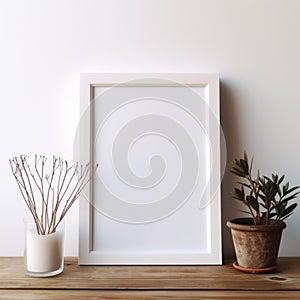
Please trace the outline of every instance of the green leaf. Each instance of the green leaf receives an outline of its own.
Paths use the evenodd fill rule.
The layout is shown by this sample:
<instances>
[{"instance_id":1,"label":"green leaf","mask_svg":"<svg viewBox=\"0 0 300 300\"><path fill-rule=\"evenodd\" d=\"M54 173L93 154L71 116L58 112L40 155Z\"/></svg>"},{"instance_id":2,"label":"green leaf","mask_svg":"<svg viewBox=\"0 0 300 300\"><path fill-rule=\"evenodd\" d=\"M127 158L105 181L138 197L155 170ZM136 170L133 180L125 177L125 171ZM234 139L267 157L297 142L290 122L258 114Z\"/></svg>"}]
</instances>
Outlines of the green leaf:
<instances>
[{"instance_id":1,"label":"green leaf","mask_svg":"<svg viewBox=\"0 0 300 300\"><path fill-rule=\"evenodd\" d=\"M284 217L279 219L281 221L285 220L287 218L293 214L291 213L289 214Z\"/></svg>"},{"instance_id":2,"label":"green leaf","mask_svg":"<svg viewBox=\"0 0 300 300\"><path fill-rule=\"evenodd\" d=\"M231 172L236 175L240 177L245 177L245 174L244 174L243 170L240 169L236 167L232 167Z\"/></svg>"},{"instance_id":3,"label":"green leaf","mask_svg":"<svg viewBox=\"0 0 300 300\"><path fill-rule=\"evenodd\" d=\"M232 192L232 197L236 199L241 201L245 201L244 192L243 188L240 190L236 188L235 187L233 194Z\"/></svg>"},{"instance_id":4,"label":"green leaf","mask_svg":"<svg viewBox=\"0 0 300 300\"><path fill-rule=\"evenodd\" d=\"M289 188L289 182L287 182L283 187L283 195L285 195Z\"/></svg>"},{"instance_id":5,"label":"green leaf","mask_svg":"<svg viewBox=\"0 0 300 300\"><path fill-rule=\"evenodd\" d=\"M280 187L281 186L278 186L278 190L277 191L280 197L282 197L282 193Z\"/></svg>"},{"instance_id":6,"label":"green leaf","mask_svg":"<svg viewBox=\"0 0 300 300\"><path fill-rule=\"evenodd\" d=\"M251 160L249 168L249 172L251 175L252 171L253 163L254 157L252 157Z\"/></svg>"},{"instance_id":7,"label":"green leaf","mask_svg":"<svg viewBox=\"0 0 300 300\"><path fill-rule=\"evenodd\" d=\"M272 217L276 216L276 213L270 213L269 215L269 219L274 218Z\"/></svg>"},{"instance_id":8,"label":"green leaf","mask_svg":"<svg viewBox=\"0 0 300 300\"><path fill-rule=\"evenodd\" d=\"M246 200L253 209L257 212L259 211L259 201L258 203L257 199L252 196L248 195L246 198Z\"/></svg>"},{"instance_id":9,"label":"green leaf","mask_svg":"<svg viewBox=\"0 0 300 300\"><path fill-rule=\"evenodd\" d=\"M280 202L275 205L274 206L275 212L276 210L276 214L279 218L281 216L285 208L285 205L281 202Z\"/></svg>"},{"instance_id":10,"label":"green leaf","mask_svg":"<svg viewBox=\"0 0 300 300\"><path fill-rule=\"evenodd\" d=\"M300 186L296 186L288 190L286 190L286 192L282 195L285 196L298 189L299 187Z\"/></svg>"},{"instance_id":11,"label":"green leaf","mask_svg":"<svg viewBox=\"0 0 300 300\"><path fill-rule=\"evenodd\" d=\"M278 179L278 175L276 175L272 174L272 178L273 182L275 182L276 183Z\"/></svg>"},{"instance_id":12,"label":"green leaf","mask_svg":"<svg viewBox=\"0 0 300 300\"><path fill-rule=\"evenodd\" d=\"M285 177L285 175L281 175L283 176L279 179L278 184L279 185L282 183Z\"/></svg>"},{"instance_id":13,"label":"green leaf","mask_svg":"<svg viewBox=\"0 0 300 300\"><path fill-rule=\"evenodd\" d=\"M247 163L248 161L248 156L245 150L244 153L244 159Z\"/></svg>"},{"instance_id":14,"label":"green leaf","mask_svg":"<svg viewBox=\"0 0 300 300\"><path fill-rule=\"evenodd\" d=\"M284 203L286 203L291 200L296 198L298 196L299 192L298 192L294 194L293 194L286 198L283 198L281 201Z\"/></svg>"},{"instance_id":15,"label":"green leaf","mask_svg":"<svg viewBox=\"0 0 300 300\"><path fill-rule=\"evenodd\" d=\"M293 204L284 210L281 216L282 217L287 216L285 215L291 214L296 207L297 205L297 203L295 203Z\"/></svg>"},{"instance_id":16,"label":"green leaf","mask_svg":"<svg viewBox=\"0 0 300 300\"><path fill-rule=\"evenodd\" d=\"M241 158L240 162L243 170L245 174L249 174L249 166L247 161L242 159Z\"/></svg>"}]
</instances>

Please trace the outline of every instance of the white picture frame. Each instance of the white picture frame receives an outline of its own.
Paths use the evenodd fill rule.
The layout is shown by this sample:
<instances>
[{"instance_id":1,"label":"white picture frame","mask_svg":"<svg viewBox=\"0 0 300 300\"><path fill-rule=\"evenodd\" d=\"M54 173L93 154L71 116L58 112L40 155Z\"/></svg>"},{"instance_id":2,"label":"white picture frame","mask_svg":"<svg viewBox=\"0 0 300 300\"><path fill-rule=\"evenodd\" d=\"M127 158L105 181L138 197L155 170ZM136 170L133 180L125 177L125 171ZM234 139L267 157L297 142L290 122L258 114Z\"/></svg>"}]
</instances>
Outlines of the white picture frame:
<instances>
[{"instance_id":1,"label":"white picture frame","mask_svg":"<svg viewBox=\"0 0 300 300\"><path fill-rule=\"evenodd\" d=\"M92 166L99 164L80 200L79 207L79 251L78 264L83 265L206 265L222 264L221 240L220 155L219 74L81 74L80 85L81 120L77 130L74 148L75 159L84 162L90 161ZM156 192L159 200L152 202L151 183L154 168L166 170L163 176L155 184ZM142 170L132 170L128 173L120 152L127 153L126 164L130 164L130 151L132 151L131 161L140 158L136 166ZM176 195L164 193L157 187L165 182L165 189L180 183L185 180ZM139 132L139 138L130 144L130 150L124 148L128 146L124 140L129 136L133 135L144 126L147 134L143 135ZM135 201L146 198L146 203L116 201L127 193ZM177 136L167 137L166 131L181 133L180 127L184 127L181 136L176 140ZM139 177L129 173L142 172L150 165L153 169ZM151 161L156 152L161 150L166 157ZM110 168L120 176L114 184ZM102 189L108 190L112 198L108 202ZM190 152L197 153L197 164L191 157ZM178 163L178 171L174 170L168 171L167 166L175 167ZM125 137L122 142L116 142L122 132ZM109 144L121 151L107 150ZM138 121L142 122L140 126L129 125ZM189 139L193 142L194 146L186 146ZM176 143L184 142L185 146L181 148ZM164 128L165 132L158 134L159 128ZM206 166L201 170L199 161ZM148 154L147 161L145 167L143 161ZM122 184L122 174L127 178ZM172 157L177 163L168 162ZM146 186L136 187L140 182ZM156 126L151 133L151 124ZM117 139L110 138L116 133ZM133 184L127 183L132 179ZM169 116L173 112L175 117ZM188 102L190 107L185 107ZM185 186L188 191L184 192Z\"/></svg>"}]
</instances>

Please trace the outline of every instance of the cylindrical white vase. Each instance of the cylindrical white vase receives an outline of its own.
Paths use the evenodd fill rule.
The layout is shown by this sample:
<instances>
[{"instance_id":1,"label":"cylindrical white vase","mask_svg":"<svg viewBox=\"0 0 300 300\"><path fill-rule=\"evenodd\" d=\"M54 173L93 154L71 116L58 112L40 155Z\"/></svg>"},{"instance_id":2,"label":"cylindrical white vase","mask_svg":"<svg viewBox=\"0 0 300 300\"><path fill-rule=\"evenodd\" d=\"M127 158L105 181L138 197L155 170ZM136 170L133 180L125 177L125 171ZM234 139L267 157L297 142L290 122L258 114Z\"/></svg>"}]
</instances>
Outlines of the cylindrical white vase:
<instances>
[{"instance_id":1,"label":"cylindrical white vase","mask_svg":"<svg viewBox=\"0 0 300 300\"><path fill-rule=\"evenodd\" d=\"M64 225L60 226L55 233L43 235L38 235L34 224L27 224L26 228L25 257L25 271L28 276L44 277L52 276L60 274L63 271L64 263L63 247L64 241Z\"/></svg>"}]
</instances>

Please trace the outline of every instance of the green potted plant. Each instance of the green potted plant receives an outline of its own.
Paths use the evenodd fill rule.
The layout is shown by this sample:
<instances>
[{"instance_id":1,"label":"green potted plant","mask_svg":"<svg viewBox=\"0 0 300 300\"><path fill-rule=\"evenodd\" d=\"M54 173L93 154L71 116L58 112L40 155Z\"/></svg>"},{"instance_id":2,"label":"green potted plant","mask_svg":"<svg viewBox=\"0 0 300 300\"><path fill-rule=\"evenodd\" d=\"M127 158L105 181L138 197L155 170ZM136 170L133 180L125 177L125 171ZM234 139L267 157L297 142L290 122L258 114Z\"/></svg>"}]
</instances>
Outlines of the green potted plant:
<instances>
[{"instance_id":1,"label":"green potted plant","mask_svg":"<svg viewBox=\"0 0 300 300\"><path fill-rule=\"evenodd\" d=\"M237 261L232 265L237 269L251 273L260 273L272 271L276 268L276 264L282 231L286 226L284 220L293 213L298 203L290 203L299 195L299 186L290 187L288 182L284 183L285 175L280 176L274 174L270 177L260 175L259 170L254 178L252 174L253 157L249 163L247 154L245 151L243 158L234 160L231 170L232 173L243 180L238 182L239 187L235 188L232 194L233 197L244 204L247 210L242 212L249 213L251 217L234 219L226 223L231 230Z\"/></svg>"}]
</instances>

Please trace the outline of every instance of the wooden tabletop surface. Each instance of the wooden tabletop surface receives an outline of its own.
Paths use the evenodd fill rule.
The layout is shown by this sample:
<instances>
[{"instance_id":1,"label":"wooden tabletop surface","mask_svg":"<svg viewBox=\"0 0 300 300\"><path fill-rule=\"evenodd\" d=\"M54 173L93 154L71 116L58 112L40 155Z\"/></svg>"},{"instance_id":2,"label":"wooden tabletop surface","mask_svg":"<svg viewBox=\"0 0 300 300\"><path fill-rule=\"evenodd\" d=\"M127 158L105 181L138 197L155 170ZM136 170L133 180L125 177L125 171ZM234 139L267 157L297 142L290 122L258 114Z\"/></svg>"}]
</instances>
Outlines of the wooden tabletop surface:
<instances>
[{"instance_id":1,"label":"wooden tabletop surface","mask_svg":"<svg viewBox=\"0 0 300 300\"><path fill-rule=\"evenodd\" d=\"M66 258L65 263L65 268L63 273L55 277L45 278L32 278L24 275L23 258L11 258L0 257L0 299L85 299L89 296L89 299L263 299L300 299L300 258L279 258L277 272L268 274L248 274L235 270L230 262L221 266L78 266L76 258Z\"/></svg>"}]
</instances>

